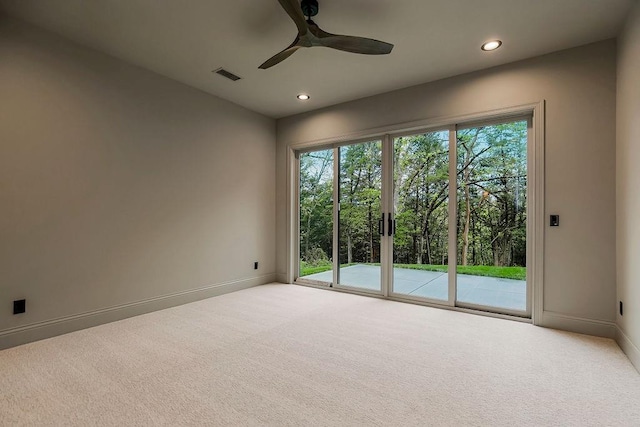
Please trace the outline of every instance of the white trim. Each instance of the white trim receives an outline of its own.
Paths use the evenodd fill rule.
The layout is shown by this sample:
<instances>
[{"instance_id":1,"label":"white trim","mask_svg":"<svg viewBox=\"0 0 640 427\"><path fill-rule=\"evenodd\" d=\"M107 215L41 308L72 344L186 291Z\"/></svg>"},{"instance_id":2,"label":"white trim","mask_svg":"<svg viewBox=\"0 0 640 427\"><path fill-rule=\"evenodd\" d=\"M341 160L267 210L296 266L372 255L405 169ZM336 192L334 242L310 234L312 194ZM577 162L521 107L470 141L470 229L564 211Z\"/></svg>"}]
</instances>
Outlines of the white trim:
<instances>
[{"instance_id":1,"label":"white trim","mask_svg":"<svg viewBox=\"0 0 640 427\"><path fill-rule=\"evenodd\" d=\"M356 292L362 295L369 296L383 296L383 291L379 289L372 289L358 286L354 285L342 284L338 284L331 287L331 289L342 290L352 292Z\"/></svg>"},{"instance_id":2,"label":"white trim","mask_svg":"<svg viewBox=\"0 0 640 427\"><path fill-rule=\"evenodd\" d=\"M382 274L381 278L382 294L387 297L393 292L393 263L394 259L393 247L395 235L388 236L388 222L386 222L386 214L393 213L395 220L394 197L395 190L394 187L394 164L393 160L394 154L393 140L389 134L385 134L382 139L382 186L381 199L382 203L381 207L382 221L383 225L382 230L383 232L380 238L381 246L381 270Z\"/></svg>"},{"instance_id":3,"label":"white trim","mask_svg":"<svg viewBox=\"0 0 640 427\"><path fill-rule=\"evenodd\" d=\"M544 305L544 258L545 216L545 103L544 99L534 106L532 114L532 138L530 146L532 152L528 152L528 170L534 183L534 189L528 182L528 196L529 210L528 227L527 246L528 257L527 280L530 295L529 302L532 306L528 308L534 325L540 325L543 319ZM534 219L530 218L531 211Z\"/></svg>"},{"instance_id":4,"label":"white trim","mask_svg":"<svg viewBox=\"0 0 640 427\"><path fill-rule=\"evenodd\" d=\"M426 132L434 130L446 130L453 124L463 125L469 123L499 120L525 115L537 110L544 105L544 101L532 103L518 105L510 107L462 115L444 116L367 129L360 131L343 134L332 137L300 142L288 142L286 146L295 151L329 148L349 143L367 142L370 138L377 139L388 133L393 137L397 134Z\"/></svg>"},{"instance_id":5,"label":"white trim","mask_svg":"<svg viewBox=\"0 0 640 427\"><path fill-rule=\"evenodd\" d=\"M326 282L318 280L309 279L305 277L297 277L293 283L294 284L296 284L311 285L315 287L330 288L333 286L333 282Z\"/></svg>"},{"instance_id":6,"label":"white trim","mask_svg":"<svg viewBox=\"0 0 640 427\"><path fill-rule=\"evenodd\" d=\"M296 280L293 284L302 286L331 291L339 292L361 296L368 297L384 299L389 299L383 296L382 292L377 291L364 288L345 286L345 285L337 287L335 286L327 286L325 283L324 285L319 282L314 283L314 281L302 279L300 280Z\"/></svg>"},{"instance_id":7,"label":"white trim","mask_svg":"<svg viewBox=\"0 0 640 427\"><path fill-rule=\"evenodd\" d=\"M291 152L294 157L295 164L296 166L290 179L295 194L294 211L295 212L293 217L295 222L294 231L290 237L294 250L293 260L291 260L290 277L289 275L290 280L294 280L299 273L300 269L299 258L300 260L300 244L298 236L299 236L300 230L299 231L301 217L300 216L300 195L299 191L300 187L300 157L299 153Z\"/></svg>"},{"instance_id":8,"label":"white trim","mask_svg":"<svg viewBox=\"0 0 640 427\"><path fill-rule=\"evenodd\" d=\"M535 111L527 119L527 183L526 194L527 200L526 239L526 260L525 267L538 265L532 260L535 258L533 254L536 247L534 230L536 230L536 213L535 209L537 200L536 201L535 191L537 182L535 181L536 173L535 169L536 159L535 155L536 151L535 138L535 132L533 128ZM526 268L526 311L529 317L533 318L532 308L534 291L532 268ZM532 181L535 185L529 185Z\"/></svg>"},{"instance_id":9,"label":"white trim","mask_svg":"<svg viewBox=\"0 0 640 427\"><path fill-rule=\"evenodd\" d=\"M532 323L530 318L523 317L500 313L490 312L474 309L462 307L444 305L439 302L431 302L422 298L413 299L405 295L401 297L395 296L391 296L385 297L384 295L367 292L362 289L354 288L347 289L343 288L335 288L322 286L307 282L295 282L294 284L307 287L345 293L366 297L382 299L390 301L406 303L423 306L431 308L440 309L466 313L507 320L517 321L523 323Z\"/></svg>"},{"instance_id":10,"label":"white trim","mask_svg":"<svg viewBox=\"0 0 640 427\"><path fill-rule=\"evenodd\" d=\"M391 299L414 302L419 303L423 302L431 305L435 307L451 307L454 305L449 304L448 300L432 298L420 296L416 296L411 294L405 294L394 292L389 295Z\"/></svg>"},{"instance_id":11,"label":"white trim","mask_svg":"<svg viewBox=\"0 0 640 427\"><path fill-rule=\"evenodd\" d=\"M466 313L507 320L517 321L523 323L532 323L530 318L504 313L500 313L492 311L486 311L473 308L457 306L450 306L439 303L432 303L425 301L414 300L405 298L393 298L392 300L400 302L408 303L430 307Z\"/></svg>"},{"instance_id":12,"label":"white trim","mask_svg":"<svg viewBox=\"0 0 640 427\"><path fill-rule=\"evenodd\" d=\"M636 369L640 372L640 350L629 338L622 330L617 324L616 326L616 334L615 339L617 343L622 350L627 356Z\"/></svg>"},{"instance_id":13,"label":"white trim","mask_svg":"<svg viewBox=\"0 0 640 427\"><path fill-rule=\"evenodd\" d=\"M299 233L299 199L298 190L299 186L298 182L299 178L299 157L294 150L290 146L287 150L286 179L286 190L287 204L286 219L287 223L286 230L287 245L286 249L287 259L287 266L284 283L293 283L296 275L296 271L299 267L298 261L299 257L299 248L297 245Z\"/></svg>"},{"instance_id":14,"label":"white trim","mask_svg":"<svg viewBox=\"0 0 640 427\"><path fill-rule=\"evenodd\" d=\"M526 311L516 310L498 306L492 306L483 304L473 303L461 301L456 300L456 306L463 308L467 308L484 312L494 312L504 314L511 316L521 317L531 319L530 314Z\"/></svg>"},{"instance_id":15,"label":"white trim","mask_svg":"<svg viewBox=\"0 0 640 427\"><path fill-rule=\"evenodd\" d=\"M276 281L276 273L256 277L218 283L195 289L173 293L115 306L39 322L7 329L0 331L0 349L7 348L103 324L183 304Z\"/></svg>"},{"instance_id":16,"label":"white trim","mask_svg":"<svg viewBox=\"0 0 640 427\"><path fill-rule=\"evenodd\" d=\"M538 326L562 330L584 334L609 338L615 338L616 334L616 327L615 322L590 319L547 311L543 311L541 322Z\"/></svg>"},{"instance_id":17,"label":"white trim","mask_svg":"<svg viewBox=\"0 0 640 427\"><path fill-rule=\"evenodd\" d=\"M416 132L450 129L454 126L499 121L530 115L532 122L532 139L528 143L528 172L531 181L528 185L529 196L528 221L529 226L527 244L529 248L527 264L534 268L527 268L528 307L527 311L535 325L541 325L543 316L544 240L545 219L544 202L544 167L545 145L544 140L545 118L545 100L499 109L462 115L441 117L390 125L339 135L333 137L303 142L287 142L288 153L306 150L337 147L345 144L384 138L388 134L390 141L395 134L400 135ZM295 252L294 247L297 236L293 235L297 230L297 225L291 222L292 202L297 193L296 189L287 184L288 222L287 226L289 246L287 250L289 262L288 283L293 283L295 278L293 270ZM289 172L296 171L294 162L290 158L287 164ZM388 276L388 283L392 283L392 271ZM451 300L447 303L454 305L456 300ZM533 193L536 197L529 197ZM393 257L392 253L388 256Z\"/></svg>"},{"instance_id":18,"label":"white trim","mask_svg":"<svg viewBox=\"0 0 640 427\"><path fill-rule=\"evenodd\" d=\"M332 232L332 259L333 265L332 272L333 274L332 283L334 287L339 286L340 280L340 207L340 168L341 158L340 147L334 147L332 157L332 198L333 202L332 211L332 221L333 225ZM299 236L300 230L298 230L297 242L299 242ZM300 254L298 253L297 258L300 263ZM298 184L297 190L300 191L300 184ZM299 194L296 200L300 200ZM300 206L297 207L299 212ZM299 225L300 220L297 221Z\"/></svg>"},{"instance_id":19,"label":"white trim","mask_svg":"<svg viewBox=\"0 0 640 427\"><path fill-rule=\"evenodd\" d=\"M458 165L457 160L457 125L453 124L448 128L449 136L449 165L448 174L449 184L448 215L448 267L447 271L448 277L448 298L447 305L455 307L457 298L457 267L458 263L457 256L457 244L458 240L457 229L457 213L458 200L457 177L457 169Z\"/></svg>"}]
</instances>

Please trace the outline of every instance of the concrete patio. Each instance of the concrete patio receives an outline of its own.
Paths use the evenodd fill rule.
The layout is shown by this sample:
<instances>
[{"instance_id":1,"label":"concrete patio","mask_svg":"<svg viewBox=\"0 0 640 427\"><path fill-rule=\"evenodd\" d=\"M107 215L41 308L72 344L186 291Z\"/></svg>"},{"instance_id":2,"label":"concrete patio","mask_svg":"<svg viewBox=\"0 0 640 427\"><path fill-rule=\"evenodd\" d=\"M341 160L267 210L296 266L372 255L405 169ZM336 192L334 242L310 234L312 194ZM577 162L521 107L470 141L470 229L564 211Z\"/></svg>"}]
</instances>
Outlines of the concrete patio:
<instances>
[{"instance_id":1,"label":"concrete patio","mask_svg":"<svg viewBox=\"0 0 640 427\"><path fill-rule=\"evenodd\" d=\"M457 301L459 302L520 311L526 311L526 281L488 277L457 274ZM418 270L394 268L394 293L447 301L448 293L448 281L446 273ZM340 269L340 285L373 290L380 290L380 266L358 264ZM332 270L307 276L303 278L325 282L332 282Z\"/></svg>"}]
</instances>

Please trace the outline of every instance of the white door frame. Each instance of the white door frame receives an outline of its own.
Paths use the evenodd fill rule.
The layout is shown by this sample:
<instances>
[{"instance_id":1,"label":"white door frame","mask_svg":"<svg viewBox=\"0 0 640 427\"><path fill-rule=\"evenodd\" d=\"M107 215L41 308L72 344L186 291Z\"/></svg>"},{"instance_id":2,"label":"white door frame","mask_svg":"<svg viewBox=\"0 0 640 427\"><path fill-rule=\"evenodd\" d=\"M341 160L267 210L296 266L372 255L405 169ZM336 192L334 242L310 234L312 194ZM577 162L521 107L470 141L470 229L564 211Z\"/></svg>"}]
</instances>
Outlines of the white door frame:
<instances>
[{"instance_id":1,"label":"white door frame","mask_svg":"<svg viewBox=\"0 0 640 427\"><path fill-rule=\"evenodd\" d=\"M343 144L379 139L383 139L383 181L388 184L382 187L391 188L388 183L392 178L392 171L384 164L392 158L390 139L392 134L418 132L479 123L485 124L493 120L497 121L530 115L531 119L527 155L529 181L527 188L528 202L527 233L527 255L528 309L531 315L531 321L536 325L541 323L543 308L544 243L545 217L544 204L545 100L534 103L470 114L423 120L387 126L341 135L327 139L288 144L287 149L287 276L287 282L296 283L299 258L298 240L299 236L299 208L298 204L299 170L298 152L326 148L334 148ZM425 305L434 305L428 302L415 301L405 298L390 296L388 287L391 279L392 269L383 267L381 296L391 299L419 303ZM455 221L450 221L449 260L455 259L450 252L456 252L456 243L450 240L456 236L455 230L451 234L451 228L455 226ZM389 258L393 255L382 244L381 253L381 265L391 265ZM390 197L383 195L383 212L390 212ZM449 287L449 301L455 301L455 284ZM459 311L477 311L449 304L448 308ZM490 316L512 318L508 315L485 313ZM450 200L455 200L457 196L451 197L455 190L450 184ZM456 145L455 141L450 141L450 149ZM455 162L450 162L450 169L452 164L455 169ZM452 274L450 265L449 281ZM442 308L448 306L436 305Z\"/></svg>"}]
</instances>

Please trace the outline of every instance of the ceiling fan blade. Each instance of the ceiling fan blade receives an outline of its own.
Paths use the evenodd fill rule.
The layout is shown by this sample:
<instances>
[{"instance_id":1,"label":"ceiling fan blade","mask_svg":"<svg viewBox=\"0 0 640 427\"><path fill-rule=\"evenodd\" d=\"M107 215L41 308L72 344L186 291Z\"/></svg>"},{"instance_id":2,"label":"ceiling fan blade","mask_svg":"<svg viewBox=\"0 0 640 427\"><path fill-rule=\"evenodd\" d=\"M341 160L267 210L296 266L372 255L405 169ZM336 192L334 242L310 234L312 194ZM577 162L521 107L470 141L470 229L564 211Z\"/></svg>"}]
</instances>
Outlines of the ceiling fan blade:
<instances>
[{"instance_id":1,"label":"ceiling fan blade","mask_svg":"<svg viewBox=\"0 0 640 427\"><path fill-rule=\"evenodd\" d=\"M395 45L388 43L373 39L355 36L337 35L325 32L313 23L309 26L309 30L318 38L321 45L327 47L349 52L372 55L376 55L389 54Z\"/></svg>"},{"instance_id":2,"label":"ceiling fan blade","mask_svg":"<svg viewBox=\"0 0 640 427\"><path fill-rule=\"evenodd\" d=\"M279 2L283 8L295 23L298 29L299 35L301 36L305 35L308 31L308 26L305 18L302 12L299 0L279 0Z\"/></svg>"},{"instance_id":3,"label":"ceiling fan blade","mask_svg":"<svg viewBox=\"0 0 640 427\"><path fill-rule=\"evenodd\" d=\"M361 54L376 55L389 54L395 45L384 42L367 38L352 36L336 35L331 37L322 38L320 43L324 46L344 51Z\"/></svg>"},{"instance_id":4,"label":"ceiling fan blade","mask_svg":"<svg viewBox=\"0 0 640 427\"><path fill-rule=\"evenodd\" d=\"M289 47L278 53L269 59L259 66L260 69L267 69L281 62L286 59L298 50L298 49L303 47L298 44L300 40L297 36L295 40Z\"/></svg>"}]
</instances>

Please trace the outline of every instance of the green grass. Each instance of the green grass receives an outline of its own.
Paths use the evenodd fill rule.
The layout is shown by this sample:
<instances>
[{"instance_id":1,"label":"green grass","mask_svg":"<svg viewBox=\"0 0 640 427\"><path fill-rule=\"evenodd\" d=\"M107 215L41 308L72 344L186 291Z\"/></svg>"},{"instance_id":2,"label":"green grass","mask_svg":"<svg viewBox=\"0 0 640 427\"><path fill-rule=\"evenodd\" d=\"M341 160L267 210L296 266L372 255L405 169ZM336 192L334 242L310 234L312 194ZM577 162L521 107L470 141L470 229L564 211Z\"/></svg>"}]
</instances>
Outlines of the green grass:
<instances>
[{"instance_id":1,"label":"green grass","mask_svg":"<svg viewBox=\"0 0 640 427\"><path fill-rule=\"evenodd\" d=\"M328 271L332 269L332 265L311 266L307 266L301 265L300 272L300 276L307 276L313 274L320 273L326 271Z\"/></svg>"},{"instance_id":2,"label":"green grass","mask_svg":"<svg viewBox=\"0 0 640 427\"><path fill-rule=\"evenodd\" d=\"M520 280L526 280L526 267L507 267L485 266L458 266L456 271L460 274ZM420 270L442 272L446 272L448 267L443 265L407 264L394 264L394 267L399 268ZM332 264L327 262L317 266L313 266L309 265L303 261L301 264L300 276L305 276L331 270ZM342 264L341 268L347 267L353 264ZM369 264L378 266L381 264Z\"/></svg>"},{"instance_id":3,"label":"green grass","mask_svg":"<svg viewBox=\"0 0 640 427\"><path fill-rule=\"evenodd\" d=\"M457 268L457 272L460 274L510 279L519 280L526 280L526 267L510 267L488 266L459 266ZM446 272L448 267L443 265L406 264L394 264L395 268L400 268L422 270L431 271Z\"/></svg>"},{"instance_id":4,"label":"green grass","mask_svg":"<svg viewBox=\"0 0 640 427\"><path fill-rule=\"evenodd\" d=\"M301 261L300 270L300 277L306 276L327 271L332 270L333 266L330 262L322 262L322 264L314 266L310 265L303 261ZM357 263L345 264L341 264L341 268L348 267Z\"/></svg>"}]
</instances>

